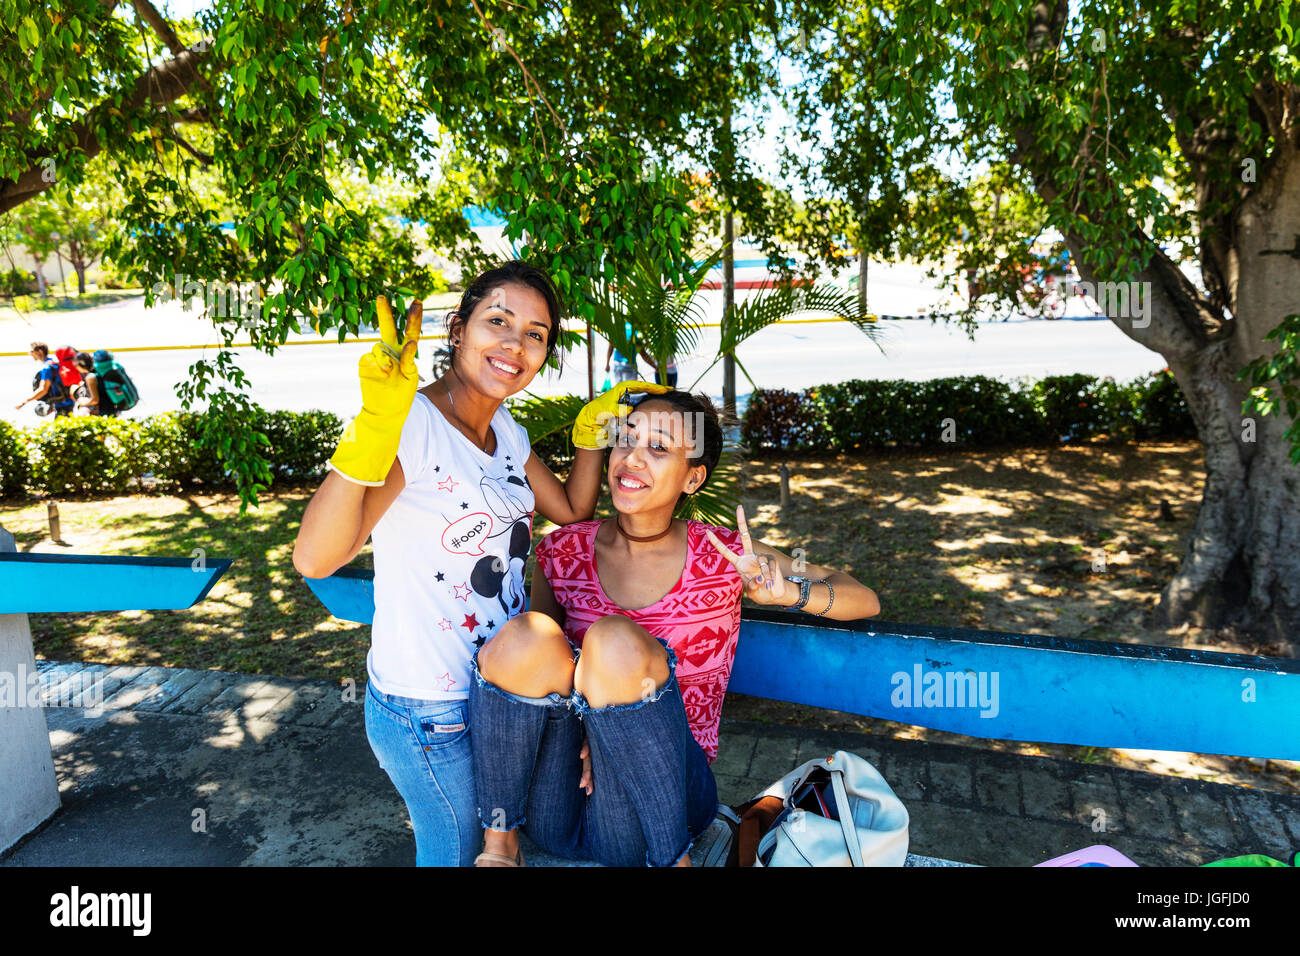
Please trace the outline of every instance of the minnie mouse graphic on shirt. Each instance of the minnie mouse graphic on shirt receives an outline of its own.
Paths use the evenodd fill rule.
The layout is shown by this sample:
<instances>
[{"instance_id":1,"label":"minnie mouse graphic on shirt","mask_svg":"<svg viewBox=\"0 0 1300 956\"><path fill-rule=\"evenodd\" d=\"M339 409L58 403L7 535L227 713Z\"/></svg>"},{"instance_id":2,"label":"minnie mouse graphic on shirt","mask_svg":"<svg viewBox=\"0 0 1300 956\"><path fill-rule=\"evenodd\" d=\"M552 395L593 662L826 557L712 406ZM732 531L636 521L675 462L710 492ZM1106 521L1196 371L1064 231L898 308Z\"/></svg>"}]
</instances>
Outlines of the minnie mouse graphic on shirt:
<instances>
[{"instance_id":1,"label":"minnie mouse graphic on shirt","mask_svg":"<svg viewBox=\"0 0 1300 956\"><path fill-rule=\"evenodd\" d=\"M475 593L498 601L507 619L522 610L525 596L523 581L524 565L531 548L532 513L527 500L520 492L525 488L532 489L525 477L512 475L505 478L485 476L480 479L480 490L489 510L465 515L450 523L444 532L442 545L449 552L471 554L500 549L500 542L488 543L504 535L508 559L504 560L499 554L485 554L474 564L468 583Z\"/></svg>"}]
</instances>

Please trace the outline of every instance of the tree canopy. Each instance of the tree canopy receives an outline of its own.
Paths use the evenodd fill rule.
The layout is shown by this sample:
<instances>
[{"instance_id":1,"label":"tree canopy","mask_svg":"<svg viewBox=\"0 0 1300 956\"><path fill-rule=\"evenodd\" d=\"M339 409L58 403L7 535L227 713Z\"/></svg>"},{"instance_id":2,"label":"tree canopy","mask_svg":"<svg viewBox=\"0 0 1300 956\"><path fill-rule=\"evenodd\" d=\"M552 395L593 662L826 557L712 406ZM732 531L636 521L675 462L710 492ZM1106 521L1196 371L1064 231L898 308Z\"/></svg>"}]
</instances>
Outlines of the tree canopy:
<instances>
[{"instance_id":1,"label":"tree canopy","mask_svg":"<svg viewBox=\"0 0 1300 956\"><path fill-rule=\"evenodd\" d=\"M547 267L566 301L581 312L587 291L644 254L671 280L691 267L689 191L680 174L646 175L676 155L705 155L713 145L718 46L752 33L765 9L740 0L568 6L386 0L367 4L218 0L191 21L167 20L150 1L59 0L43 7L2 0L0 76L7 97L0 137L0 214L60 185L81 183L88 163L102 156L122 192L110 252L116 267L149 288L175 285L178 276L209 282L249 282L263 288L261 321L250 332L259 348L273 349L308 318L321 329L355 333L381 290L398 300L421 292L414 277L373 270L365 253L382 235L387 212L354 203L334 186L342 170L403 179L413 191L398 213L424 221L436 247L460 250L466 268L482 265L463 207L469 200L503 214L525 257ZM196 365L186 401L208 399L223 450L239 441L243 379L228 352ZM255 440L242 460L256 462Z\"/></svg>"},{"instance_id":2,"label":"tree canopy","mask_svg":"<svg viewBox=\"0 0 1300 956\"><path fill-rule=\"evenodd\" d=\"M1 0L0 214L85 177L88 163L104 163L121 194L107 253L147 288L190 280L253 283L265 291L253 341L271 351L306 322L344 337L360 327L381 290L397 300L427 291L419 269L379 267L384 250L404 247L388 216L423 222L430 244L481 266L463 207L471 203L499 211L526 257L549 270L569 307L590 319L609 282L648 273L677 288L690 278L705 220L732 211L761 245L784 259L783 241L835 266L856 254L923 257L1003 298L1017 294L1035 235L1055 230L1086 283L1110 286L1104 311L1127 336L1166 357L1206 444L1207 486L1185 563L1164 596L1168 614L1300 633L1300 556L1284 544L1300 539L1300 440L1295 288L1300 284L1300 91L1291 0L1158 0L1138 7L1120 0L891 0L873 4L835 0L666 0L568 5L533 0L215 1L193 20L166 19L149 0L57 0L44 6ZM248 401L237 365L225 350L197 364L182 397L208 403L210 435L255 494L266 466L242 424ZM757 168L733 120L777 86L782 57L797 65L802 77L789 92L788 166L809 193L801 208ZM387 200L368 202L358 183L400 183Z\"/></svg>"}]
</instances>

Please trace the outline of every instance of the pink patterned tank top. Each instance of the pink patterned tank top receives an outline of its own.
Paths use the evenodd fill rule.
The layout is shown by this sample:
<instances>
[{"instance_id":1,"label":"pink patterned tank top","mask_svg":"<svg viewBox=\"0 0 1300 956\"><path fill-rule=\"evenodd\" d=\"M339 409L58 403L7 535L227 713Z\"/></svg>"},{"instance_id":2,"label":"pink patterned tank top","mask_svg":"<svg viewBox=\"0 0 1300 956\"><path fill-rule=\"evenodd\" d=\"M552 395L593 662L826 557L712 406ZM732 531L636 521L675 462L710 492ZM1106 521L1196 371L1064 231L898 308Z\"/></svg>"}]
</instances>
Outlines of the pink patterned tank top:
<instances>
[{"instance_id":1,"label":"pink patterned tank top","mask_svg":"<svg viewBox=\"0 0 1300 956\"><path fill-rule=\"evenodd\" d=\"M566 611L565 632L571 643L580 648L588 626L610 614L621 614L640 624L653 636L665 641L678 657L676 674L691 731L711 763L716 758L721 708L733 662L740 623L742 581L735 568L724 559L705 535L706 528L737 554L741 551L741 538L737 531L692 520L687 522L688 558L681 578L663 598L648 607L632 610L615 605L603 591L596 571L595 537L602 520L588 520L564 526L545 537L536 548L536 557L560 605Z\"/></svg>"}]
</instances>

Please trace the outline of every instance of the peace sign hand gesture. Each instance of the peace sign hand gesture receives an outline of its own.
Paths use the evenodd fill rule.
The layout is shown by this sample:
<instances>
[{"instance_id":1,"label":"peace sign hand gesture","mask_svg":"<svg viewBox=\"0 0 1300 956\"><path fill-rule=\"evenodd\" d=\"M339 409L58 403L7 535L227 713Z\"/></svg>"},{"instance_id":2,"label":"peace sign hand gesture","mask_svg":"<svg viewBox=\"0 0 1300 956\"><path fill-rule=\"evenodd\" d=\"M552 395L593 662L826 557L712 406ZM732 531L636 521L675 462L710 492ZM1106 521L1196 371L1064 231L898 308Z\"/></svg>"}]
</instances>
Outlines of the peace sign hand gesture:
<instances>
[{"instance_id":1,"label":"peace sign hand gesture","mask_svg":"<svg viewBox=\"0 0 1300 956\"><path fill-rule=\"evenodd\" d=\"M366 486L382 486L397 457L401 434L418 386L418 375L415 362L422 321L422 303L417 297L407 312L405 334L399 339L391 307L383 295L377 297L376 306L381 341L359 359L358 368L363 404L360 412L347 427L329 464L342 477L354 483Z\"/></svg>"},{"instance_id":2,"label":"peace sign hand gesture","mask_svg":"<svg viewBox=\"0 0 1300 956\"><path fill-rule=\"evenodd\" d=\"M738 555L725 545L710 531L706 531L706 535L720 554L734 566L744 582L746 596L755 603L763 605L790 606L798 600L799 590L787 584L776 558L768 554L755 553L742 506L737 506L737 522L742 541L742 552Z\"/></svg>"}]
</instances>

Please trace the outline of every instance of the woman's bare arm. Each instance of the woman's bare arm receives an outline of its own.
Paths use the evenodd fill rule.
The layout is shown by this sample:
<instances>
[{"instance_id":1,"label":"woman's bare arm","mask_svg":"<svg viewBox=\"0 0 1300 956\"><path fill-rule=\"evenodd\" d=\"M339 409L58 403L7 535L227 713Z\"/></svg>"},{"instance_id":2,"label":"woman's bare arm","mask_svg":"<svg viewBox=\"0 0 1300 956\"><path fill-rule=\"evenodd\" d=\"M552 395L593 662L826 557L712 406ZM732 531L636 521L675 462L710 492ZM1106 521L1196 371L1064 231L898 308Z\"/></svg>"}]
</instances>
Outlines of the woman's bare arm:
<instances>
[{"instance_id":1,"label":"woman's bare arm","mask_svg":"<svg viewBox=\"0 0 1300 956\"><path fill-rule=\"evenodd\" d=\"M555 524L563 525L588 519L594 514L602 480L604 461L604 449L578 449L567 479L562 483L536 453L531 451L525 465L525 474L534 493L536 511Z\"/></svg>"},{"instance_id":2,"label":"woman's bare arm","mask_svg":"<svg viewBox=\"0 0 1300 956\"><path fill-rule=\"evenodd\" d=\"M355 557L364 546L375 526L406 485L400 460L394 460L383 486L363 486L342 478L333 471L329 472L305 510L294 547L293 562L296 569L307 578L327 578Z\"/></svg>"},{"instance_id":3,"label":"woman's bare arm","mask_svg":"<svg viewBox=\"0 0 1300 956\"><path fill-rule=\"evenodd\" d=\"M529 610L550 616L562 629L567 615L556 599L552 588L540 564L535 565L529 603Z\"/></svg>"},{"instance_id":4,"label":"woman's bare arm","mask_svg":"<svg viewBox=\"0 0 1300 956\"><path fill-rule=\"evenodd\" d=\"M831 602L829 588L814 583L808 602L801 610L815 616L830 604L831 609L825 616L830 619L849 621L872 617L880 613L880 602L875 592L846 573L827 567L801 562L799 569L795 569L793 559L762 541L755 541L754 553L771 555L777 562L781 575L786 578L796 575L815 581L826 580L834 590L834 598ZM799 587L786 582L786 589L793 589L792 604L798 599Z\"/></svg>"}]
</instances>

